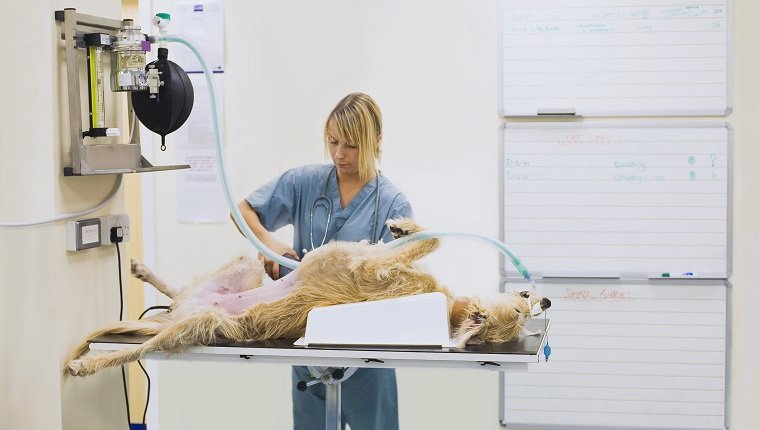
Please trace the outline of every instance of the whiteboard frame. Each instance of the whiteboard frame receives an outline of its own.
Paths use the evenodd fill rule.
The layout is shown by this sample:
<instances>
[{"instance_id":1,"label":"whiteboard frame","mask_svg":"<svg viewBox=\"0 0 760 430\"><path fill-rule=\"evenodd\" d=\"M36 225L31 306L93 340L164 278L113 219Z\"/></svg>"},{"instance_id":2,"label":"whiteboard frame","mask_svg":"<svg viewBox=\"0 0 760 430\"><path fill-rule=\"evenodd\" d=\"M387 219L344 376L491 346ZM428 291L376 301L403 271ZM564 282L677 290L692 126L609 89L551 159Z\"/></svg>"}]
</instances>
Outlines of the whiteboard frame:
<instances>
[{"instance_id":1,"label":"whiteboard frame","mask_svg":"<svg viewBox=\"0 0 760 430\"><path fill-rule=\"evenodd\" d=\"M730 430L731 383L732 343L733 332L731 319L733 304L733 284L728 280L724 280L726 291L726 328L725 339L724 400L724 425L723 430ZM504 371L499 371L499 424L506 428L512 428L526 430L612 430L608 427L567 425L563 426L543 425L532 423L509 423L506 416L505 403L506 376ZM620 285L658 285L660 280L589 279L567 279L549 278L543 281L548 284L572 284L585 285L599 283L616 283ZM614 430L695 430L691 428L648 428L623 426L614 428ZM506 292L510 283L515 282L515 278L502 277L500 281L499 290L502 293ZM685 283L693 285L704 285L713 284L715 280L700 279L702 280L680 279Z\"/></svg>"},{"instance_id":2,"label":"whiteboard frame","mask_svg":"<svg viewBox=\"0 0 760 430\"><path fill-rule=\"evenodd\" d=\"M617 121L583 120L579 118L572 120L556 118L529 121L509 120L500 123L498 134L499 159L499 239L509 247L505 234L505 168L504 161L506 156L504 139L507 128L534 128L538 129L553 128L593 128L597 129L612 128L727 128L727 146L726 150L727 164L727 190L726 227L727 231L726 248L726 277L712 278L701 277L695 279L719 279L726 280L731 277L733 264L733 134L733 128L728 121L630 121ZM540 283L546 279L602 279L641 280L643 278L615 277L597 276L593 277L575 276L554 276L534 279ZM513 280L522 279L521 275L507 272L507 264L505 256L500 256L499 263L500 277ZM680 280L684 278L650 278L658 282L667 282L674 279ZM524 261L525 266L531 271L530 261Z\"/></svg>"},{"instance_id":3,"label":"whiteboard frame","mask_svg":"<svg viewBox=\"0 0 760 430\"><path fill-rule=\"evenodd\" d=\"M733 0L726 0L726 93L726 108L722 110L670 110L662 109L640 110L597 111L579 112L562 112L550 113L538 111L534 114L508 114L505 107L504 86L504 8L506 0L500 0L497 15L497 50L498 114L501 118L517 118L564 117L577 118L585 116L592 117L621 117L625 116L638 117L652 116L656 117L665 116L720 116L724 117L730 115L733 111L733 36L732 32L734 27L733 18Z\"/></svg>"}]
</instances>

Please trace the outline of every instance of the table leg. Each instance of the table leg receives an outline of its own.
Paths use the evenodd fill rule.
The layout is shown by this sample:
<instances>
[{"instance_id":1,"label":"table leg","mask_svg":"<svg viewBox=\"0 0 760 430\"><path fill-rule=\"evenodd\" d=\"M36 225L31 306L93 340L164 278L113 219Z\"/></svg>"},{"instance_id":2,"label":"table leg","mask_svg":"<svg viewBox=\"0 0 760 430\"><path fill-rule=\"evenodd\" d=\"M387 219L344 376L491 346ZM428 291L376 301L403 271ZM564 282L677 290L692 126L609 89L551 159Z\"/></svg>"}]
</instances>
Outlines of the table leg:
<instances>
[{"instance_id":1,"label":"table leg","mask_svg":"<svg viewBox=\"0 0 760 430\"><path fill-rule=\"evenodd\" d=\"M326 430L341 430L341 383L337 383L333 384L325 384L325 399L326 417L325 426Z\"/></svg>"}]
</instances>

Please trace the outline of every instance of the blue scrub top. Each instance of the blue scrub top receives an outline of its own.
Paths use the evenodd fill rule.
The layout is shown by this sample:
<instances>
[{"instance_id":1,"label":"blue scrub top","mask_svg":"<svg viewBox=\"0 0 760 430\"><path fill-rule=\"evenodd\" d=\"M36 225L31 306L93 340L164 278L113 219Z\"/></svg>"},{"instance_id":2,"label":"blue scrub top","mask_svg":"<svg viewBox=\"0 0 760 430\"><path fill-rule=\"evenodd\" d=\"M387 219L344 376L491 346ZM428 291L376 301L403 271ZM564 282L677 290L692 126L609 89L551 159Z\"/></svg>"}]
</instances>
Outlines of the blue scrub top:
<instances>
[{"instance_id":1,"label":"blue scrub top","mask_svg":"<svg viewBox=\"0 0 760 430\"><path fill-rule=\"evenodd\" d=\"M356 242L364 240L390 242L392 237L385 220L403 217L412 217L411 205L401 191L381 174L379 178L380 195L377 220L376 237L372 238L373 221L376 208L376 182L373 178L360 190L346 208L341 208L336 172L332 171L333 164L325 165L308 165L289 170L251 193L246 200L256 212L263 226L271 232L289 224L294 224L294 241L293 248L303 258L303 249L312 250L310 235L310 213L313 213L313 240L315 248L320 246L327 227L326 243L335 240ZM323 203L314 207L314 203L320 195L325 195L333 203L333 212L328 226L327 209Z\"/></svg>"}]
</instances>

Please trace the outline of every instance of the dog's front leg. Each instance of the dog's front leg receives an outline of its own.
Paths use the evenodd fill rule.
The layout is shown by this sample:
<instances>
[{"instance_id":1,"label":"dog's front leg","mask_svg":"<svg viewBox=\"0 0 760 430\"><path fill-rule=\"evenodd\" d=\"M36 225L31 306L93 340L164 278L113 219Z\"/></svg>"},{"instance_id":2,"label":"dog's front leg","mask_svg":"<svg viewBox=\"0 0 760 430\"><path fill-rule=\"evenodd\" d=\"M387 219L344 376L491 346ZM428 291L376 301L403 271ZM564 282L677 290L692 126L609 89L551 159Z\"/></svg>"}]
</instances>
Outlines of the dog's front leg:
<instances>
[{"instance_id":1,"label":"dog's front leg","mask_svg":"<svg viewBox=\"0 0 760 430\"><path fill-rule=\"evenodd\" d=\"M399 261L408 264L421 258L431 253L438 248L440 244L440 240L436 238L429 238L406 244L400 248L392 250L388 255L384 257L389 262ZM423 228L418 225L410 218L390 219L386 223L394 239L398 239L408 235L423 231Z\"/></svg>"},{"instance_id":2,"label":"dog's front leg","mask_svg":"<svg viewBox=\"0 0 760 430\"><path fill-rule=\"evenodd\" d=\"M454 340L458 348L463 348L468 342L473 343L481 343L481 341L474 337L484 329L488 316L485 309L473 303L468 310L466 319L464 319L454 333Z\"/></svg>"}]
</instances>

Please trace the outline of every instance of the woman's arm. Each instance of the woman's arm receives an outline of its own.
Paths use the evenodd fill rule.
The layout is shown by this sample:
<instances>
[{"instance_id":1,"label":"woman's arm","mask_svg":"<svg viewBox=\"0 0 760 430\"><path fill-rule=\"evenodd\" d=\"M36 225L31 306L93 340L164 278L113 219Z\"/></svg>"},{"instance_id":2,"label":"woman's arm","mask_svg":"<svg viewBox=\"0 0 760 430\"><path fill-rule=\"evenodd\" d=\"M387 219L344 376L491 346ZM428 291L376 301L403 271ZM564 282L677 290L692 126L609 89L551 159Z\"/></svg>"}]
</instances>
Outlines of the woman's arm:
<instances>
[{"instance_id":1,"label":"woman's arm","mask_svg":"<svg viewBox=\"0 0 760 430\"><path fill-rule=\"evenodd\" d=\"M298 253L289 246L277 240L273 236L262 224L257 214L247 201L243 200L237 205L247 225L258 239L266 246L279 255L288 255L299 261ZM277 280L280 276L280 266L259 252L259 258L264 264L266 272L272 279ZM239 225L235 222L234 217L231 216L240 233L243 234Z\"/></svg>"}]
</instances>

